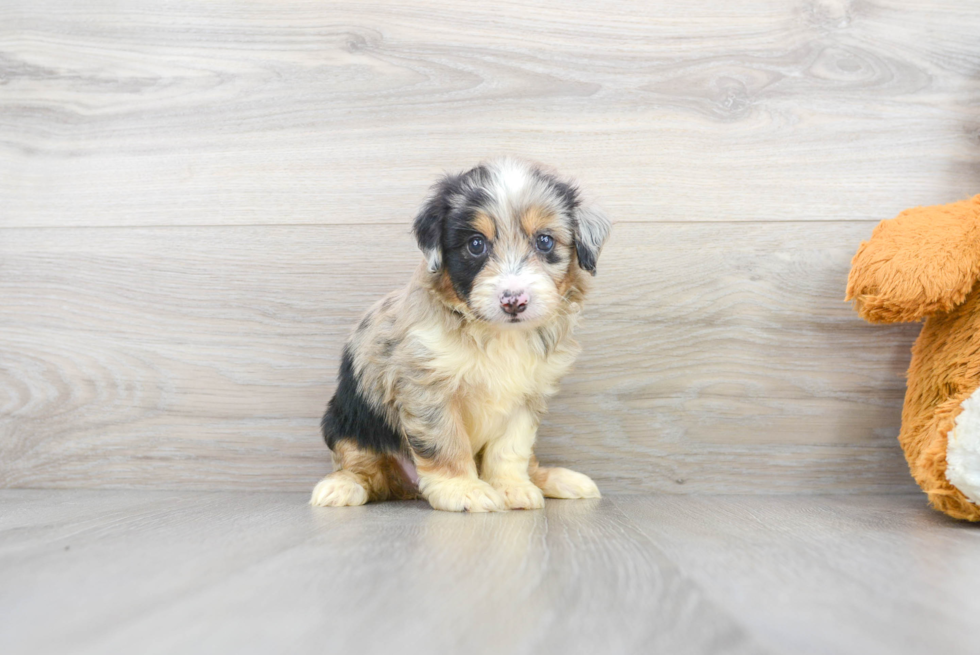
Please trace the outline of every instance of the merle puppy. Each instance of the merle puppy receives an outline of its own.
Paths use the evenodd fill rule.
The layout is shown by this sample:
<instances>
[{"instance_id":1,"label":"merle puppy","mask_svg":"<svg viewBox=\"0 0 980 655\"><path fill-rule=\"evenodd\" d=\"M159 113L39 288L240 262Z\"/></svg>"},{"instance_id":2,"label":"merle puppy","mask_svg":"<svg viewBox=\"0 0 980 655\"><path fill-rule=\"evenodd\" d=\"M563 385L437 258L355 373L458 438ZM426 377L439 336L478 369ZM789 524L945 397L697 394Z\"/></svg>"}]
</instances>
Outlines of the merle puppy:
<instances>
[{"instance_id":1,"label":"merle puppy","mask_svg":"<svg viewBox=\"0 0 980 655\"><path fill-rule=\"evenodd\" d=\"M425 257L408 286L385 297L369 310L344 348L337 389L322 420L323 435L334 456L335 470L315 486L310 504L322 506L347 506L391 498L415 498L419 493L436 509L452 511L487 511L543 508L545 498L593 498L600 494L590 477L564 468L540 468L533 452L540 416L580 350L572 337L590 273L594 276L600 249L610 230L610 221L594 208L583 205L576 187L537 165L512 159L488 161L465 173L445 177L436 186L414 223L414 233Z\"/></svg>"}]
</instances>

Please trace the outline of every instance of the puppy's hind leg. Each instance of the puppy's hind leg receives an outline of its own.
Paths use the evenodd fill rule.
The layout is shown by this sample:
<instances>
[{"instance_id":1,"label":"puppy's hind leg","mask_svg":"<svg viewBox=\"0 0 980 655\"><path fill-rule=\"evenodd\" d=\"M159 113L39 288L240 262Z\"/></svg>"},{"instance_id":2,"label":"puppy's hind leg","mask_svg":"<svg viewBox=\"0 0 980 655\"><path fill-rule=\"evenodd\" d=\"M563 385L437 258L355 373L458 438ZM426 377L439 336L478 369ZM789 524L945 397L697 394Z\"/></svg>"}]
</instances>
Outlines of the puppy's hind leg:
<instances>
[{"instance_id":1,"label":"puppy's hind leg","mask_svg":"<svg viewBox=\"0 0 980 655\"><path fill-rule=\"evenodd\" d=\"M414 486L399 465L394 455L376 453L357 446L352 440L339 440L334 445L333 452L335 471L319 482L314 489L309 504L316 506L353 506L362 505L370 501L380 501L392 498L406 499L416 497Z\"/></svg>"},{"instance_id":2,"label":"puppy's hind leg","mask_svg":"<svg viewBox=\"0 0 980 655\"><path fill-rule=\"evenodd\" d=\"M574 499L597 498L601 497L598 487L588 476L565 468L554 468L540 467L536 458L532 456L529 468L530 478L533 483L542 490L544 496L551 498L566 499Z\"/></svg>"}]
</instances>

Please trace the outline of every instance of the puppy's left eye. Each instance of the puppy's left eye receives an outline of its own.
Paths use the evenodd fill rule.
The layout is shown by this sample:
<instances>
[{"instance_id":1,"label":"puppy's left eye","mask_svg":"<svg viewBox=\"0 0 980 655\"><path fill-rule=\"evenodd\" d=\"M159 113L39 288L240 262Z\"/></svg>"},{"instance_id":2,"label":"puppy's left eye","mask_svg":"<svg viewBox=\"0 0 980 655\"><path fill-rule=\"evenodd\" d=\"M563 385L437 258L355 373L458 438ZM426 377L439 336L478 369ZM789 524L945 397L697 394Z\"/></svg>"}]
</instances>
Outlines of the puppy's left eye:
<instances>
[{"instance_id":1,"label":"puppy's left eye","mask_svg":"<svg viewBox=\"0 0 980 655\"><path fill-rule=\"evenodd\" d=\"M540 252L547 253L553 249L555 244L553 236L542 234L536 237L535 245Z\"/></svg>"}]
</instances>

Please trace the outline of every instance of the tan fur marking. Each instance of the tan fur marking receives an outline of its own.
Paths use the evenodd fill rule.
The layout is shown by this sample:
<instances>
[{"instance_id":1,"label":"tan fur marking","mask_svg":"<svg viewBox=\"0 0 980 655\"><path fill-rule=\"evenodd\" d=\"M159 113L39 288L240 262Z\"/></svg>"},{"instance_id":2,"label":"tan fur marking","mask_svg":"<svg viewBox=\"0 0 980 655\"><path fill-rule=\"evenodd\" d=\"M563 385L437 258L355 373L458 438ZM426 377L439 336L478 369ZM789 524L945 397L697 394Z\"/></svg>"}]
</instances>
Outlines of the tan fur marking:
<instances>
[{"instance_id":1,"label":"tan fur marking","mask_svg":"<svg viewBox=\"0 0 980 655\"><path fill-rule=\"evenodd\" d=\"M520 222L522 230L528 235L533 235L542 230L555 227L559 224L559 219L554 213L541 208L531 206L521 215Z\"/></svg>"},{"instance_id":2,"label":"tan fur marking","mask_svg":"<svg viewBox=\"0 0 980 655\"><path fill-rule=\"evenodd\" d=\"M367 491L371 502L389 499L410 499L418 496L413 484L407 478L394 456L374 453L358 448L354 442L347 440L341 440L335 443L333 454L336 469L346 471L354 474Z\"/></svg>"},{"instance_id":3,"label":"tan fur marking","mask_svg":"<svg viewBox=\"0 0 980 655\"><path fill-rule=\"evenodd\" d=\"M549 469L541 467L535 455L532 454L529 463L529 477L533 483L539 487L542 487L547 481L548 473Z\"/></svg>"},{"instance_id":4,"label":"tan fur marking","mask_svg":"<svg viewBox=\"0 0 980 655\"><path fill-rule=\"evenodd\" d=\"M562 296L576 301L580 299L581 295L581 287L583 278L575 260L569 266L565 274L557 285L558 293ZM573 290L577 291L575 292L576 298L572 298L569 292Z\"/></svg>"},{"instance_id":5,"label":"tan fur marking","mask_svg":"<svg viewBox=\"0 0 980 655\"><path fill-rule=\"evenodd\" d=\"M473 221L472 226L484 235L488 240L493 241L496 237L496 224L492 217L483 212L477 212Z\"/></svg>"},{"instance_id":6,"label":"tan fur marking","mask_svg":"<svg viewBox=\"0 0 980 655\"><path fill-rule=\"evenodd\" d=\"M443 270L436 281L433 286L433 290L444 303L457 311L466 313L466 305L456 292L449 275L447 271Z\"/></svg>"},{"instance_id":7,"label":"tan fur marking","mask_svg":"<svg viewBox=\"0 0 980 655\"><path fill-rule=\"evenodd\" d=\"M453 459L440 458L439 460L426 460L416 459L416 465L419 476L436 476L442 478L446 478L475 475L475 466L470 466L466 460L461 458Z\"/></svg>"}]
</instances>

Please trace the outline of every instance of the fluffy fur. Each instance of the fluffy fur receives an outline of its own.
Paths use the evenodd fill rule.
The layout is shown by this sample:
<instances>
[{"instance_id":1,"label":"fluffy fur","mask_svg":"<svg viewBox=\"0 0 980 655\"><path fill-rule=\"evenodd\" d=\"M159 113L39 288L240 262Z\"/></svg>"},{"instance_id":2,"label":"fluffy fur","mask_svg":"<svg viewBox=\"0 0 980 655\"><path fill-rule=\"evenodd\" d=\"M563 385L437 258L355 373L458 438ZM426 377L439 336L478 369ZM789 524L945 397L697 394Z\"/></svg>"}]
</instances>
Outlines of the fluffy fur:
<instances>
[{"instance_id":1,"label":"fluffy fur","mask_svg":"<svg viewBox=\"0 0 980 655\"><path fill-rule=\"evenodd\" d=\"M971 470L979 458L972 455L980 436L970 431L980 425L975 419L957 421L980 386L980 290L975 284L980 274L980 195L949 205L913 208L879 224L868 242L863 243L853 259L847 290L847 300L853 300L860 315L870 322L926 321L913 349L899 439L915 480L928 495L932 507L955 518L980 522L980 508L966 494L977 495L968 485L980 475L980 470ZM972 450L957 452L956 448Z\"/></svg>"},{"instance_id":2,"label":"fluffy fur","mask_svg":"<svg viewBox=\"0 0 980 655\"><path fill-rule=\"evenodd\" d=\"M310 503L325 506L359 505L369 501L423 495L435 509L481 511L542 508L545 496L563 498L599 497L599 490L587 476L563 468L541 469L532 454L540 416L579 351L572 335L591 274L610 228L609 221L595 209L583 205L576 187L537 165L506 159L487 162L463 174L447 176L438 183L414 223L414 233L425 257L408 286L383 298L367 313L345 346L337 390L322 421L323 435L334 455L335 471L316 486Z\"/></svg>"}]
</instances>

